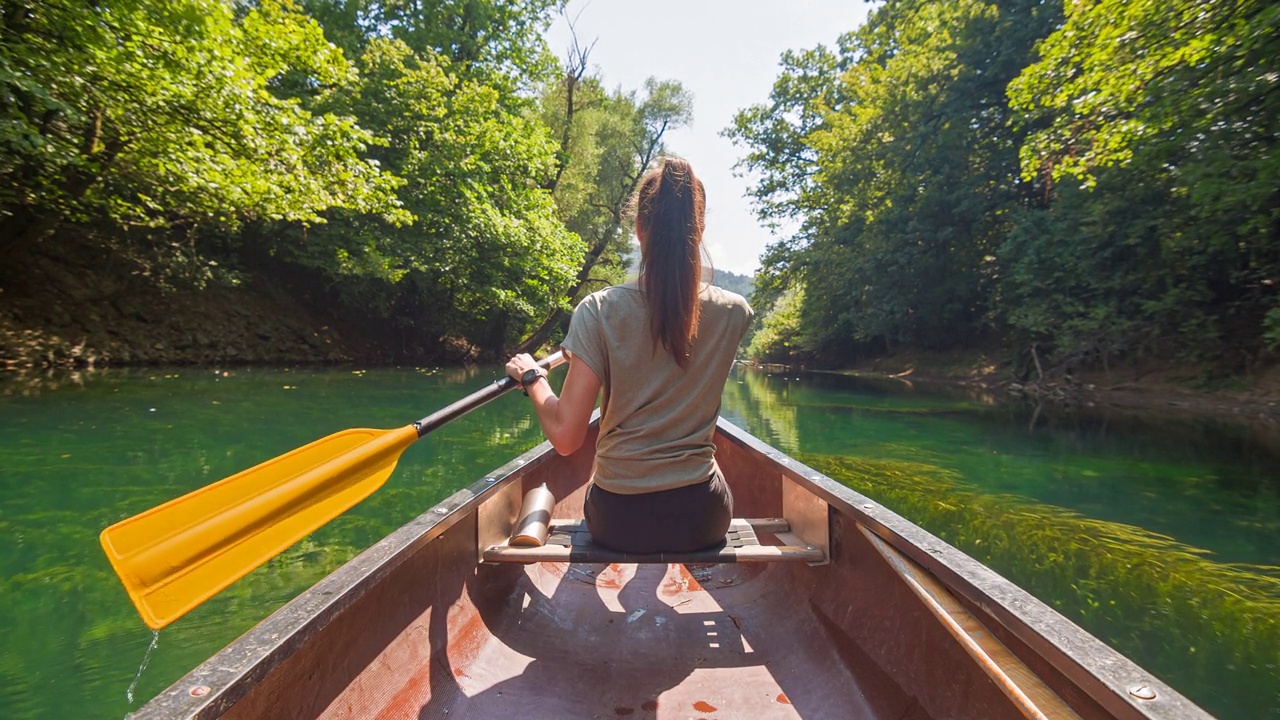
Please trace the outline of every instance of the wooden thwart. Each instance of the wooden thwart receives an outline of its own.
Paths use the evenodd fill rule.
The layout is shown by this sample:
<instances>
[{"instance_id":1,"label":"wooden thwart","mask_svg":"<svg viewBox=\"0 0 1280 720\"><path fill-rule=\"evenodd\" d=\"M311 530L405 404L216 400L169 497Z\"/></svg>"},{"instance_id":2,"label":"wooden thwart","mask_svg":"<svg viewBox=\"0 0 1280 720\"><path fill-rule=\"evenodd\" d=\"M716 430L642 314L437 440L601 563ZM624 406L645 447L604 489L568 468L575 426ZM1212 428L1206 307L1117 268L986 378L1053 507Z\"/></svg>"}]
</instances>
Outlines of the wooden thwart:
<instances>
[{"instance_id":1,"label":"wooden thwart","mask_svg":"<svg viewBox=\"0 0 1280 720\"><path fill-rule=\"evenodd\" d=\"M493 545L483 551L483 560L487 562L516 562L523 563L546 562L625 563L721 563L799 561L818 564L826 559L822 548L806 544L792 533L788 521L780 518L750 519L734 518L731 523L723 544L695 552L642 554L624 553L594 545L584 520L553 520L547 543L541 547L512 547L505 543ZM781 545L761 545L757 532L774 534Z\"/></svg>"}]
</instances>

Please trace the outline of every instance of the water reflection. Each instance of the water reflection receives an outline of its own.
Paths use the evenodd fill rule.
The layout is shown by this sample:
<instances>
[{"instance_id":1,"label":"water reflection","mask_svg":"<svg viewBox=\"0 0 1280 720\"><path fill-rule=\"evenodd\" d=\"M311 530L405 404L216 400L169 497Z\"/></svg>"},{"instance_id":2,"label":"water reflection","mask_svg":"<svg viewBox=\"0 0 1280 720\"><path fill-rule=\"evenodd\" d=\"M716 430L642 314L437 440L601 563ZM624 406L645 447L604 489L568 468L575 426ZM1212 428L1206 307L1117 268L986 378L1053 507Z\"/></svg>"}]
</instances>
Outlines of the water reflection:
<instances>
[{"instance_id":1,"label":"water reflection","mask_svg":"<svg viewBox=\"0 0 1280 720\"><path fill-rule=\"evenodd\" d=\"M1280 562L1280 433L1203 418L1167 417L1116 410L1044 407L1034 427L1027 425L1036 408L1018 401L992 405L981 395L961 388L932 393L921 384L904 392L902 384L823 374L795 377L739 367L731 379L724 401L724 415L789 453L811 453L928 464L951 470L986 493L1016 495L1080 512L1091 517L1137 525L1211 551L1224 561L1272 565Z\"/></svg>"},{"instance_id":2,"label":"water reflection","mask_svg":"<svg viewBox=\"0 0 1280 720\"><path fill-rule=\"evenodd\" d=\"M788 399L788 388L786 379L770 384L770 376L761 371L739 370L728 381L722 401L722 413L729 421L744 427L752 426L758 435L785 452L792 453L799 452L798 406Z\"/></svg>"},{"instance_id":3,"label":"water reflection","mask_svg":"<svg viewBox=\"0 0 1280 720\"><path fill-rule=\"evenodd\" d=\"M25 368L17 370L0 373L0 396L34 396L67 388L81 388L88 382L122 374L128 371L118 369L96 368L75 369L61 368L43 368L35 369Z\"/></svg>"}]
</instances>

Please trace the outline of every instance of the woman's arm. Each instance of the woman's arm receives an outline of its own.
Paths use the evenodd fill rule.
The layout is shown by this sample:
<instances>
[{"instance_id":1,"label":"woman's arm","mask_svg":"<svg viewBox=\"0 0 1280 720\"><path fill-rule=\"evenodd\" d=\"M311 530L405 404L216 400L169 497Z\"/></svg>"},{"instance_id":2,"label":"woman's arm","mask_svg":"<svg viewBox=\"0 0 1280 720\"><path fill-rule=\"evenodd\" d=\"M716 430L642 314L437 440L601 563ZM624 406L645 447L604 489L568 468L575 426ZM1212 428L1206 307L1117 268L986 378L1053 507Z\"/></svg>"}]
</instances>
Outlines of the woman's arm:
<instances>
[{"instance_id":1,"label":"woman's arm","mask_svg":"<svg viewBox=\"0 0 1280 720\"><path fill-rule=\"evenodd\" d=\"M601 389L601 381L592 369L582 362L574 362L571 356L568 371L559 398L545 379L534 383L525 389L533 402L536 414L546 437L560 455L569 455L578 449L585 439L588 423ZM512 358L506 365L506 374L518 380L525 370L536 367L536 362L529 354L521 354Z\"/></svg>"}]
</instances>

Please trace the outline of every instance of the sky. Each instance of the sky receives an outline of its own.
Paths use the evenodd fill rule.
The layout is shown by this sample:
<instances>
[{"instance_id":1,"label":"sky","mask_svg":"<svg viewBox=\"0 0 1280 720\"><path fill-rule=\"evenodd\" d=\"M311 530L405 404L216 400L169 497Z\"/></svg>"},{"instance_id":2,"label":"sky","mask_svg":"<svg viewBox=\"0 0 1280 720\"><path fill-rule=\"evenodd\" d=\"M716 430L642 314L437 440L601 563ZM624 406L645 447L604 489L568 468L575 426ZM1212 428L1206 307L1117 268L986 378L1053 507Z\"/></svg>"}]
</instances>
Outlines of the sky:
<instances>
[{"instance_id":1,"label":"sky","mask_svg":"<svg viewBox=\"0 0 1280 720\"><path fill-rule=\"evenodd\" d=\"M678 80L693 96L693 124L667 133L666 141L669 152L688 159L707 191L707 224L704 241L716 269L751 275L758 267L759 256L774 237L757 220L747 193L751 178L734 176L734 166L746 151L720 135L740 109L766 102L779 70L778 59L783 52L834 44L839 36L860 26L872 4L859 0L646 0L638 3L619 0L569 0L565 14L556 20L546 34L550 49L563 59L572 43L567 19L573 19L578 39L584 47L596 42L588 61L610 87L638 91L647 77Z\"/></svg>"}]
</instances>

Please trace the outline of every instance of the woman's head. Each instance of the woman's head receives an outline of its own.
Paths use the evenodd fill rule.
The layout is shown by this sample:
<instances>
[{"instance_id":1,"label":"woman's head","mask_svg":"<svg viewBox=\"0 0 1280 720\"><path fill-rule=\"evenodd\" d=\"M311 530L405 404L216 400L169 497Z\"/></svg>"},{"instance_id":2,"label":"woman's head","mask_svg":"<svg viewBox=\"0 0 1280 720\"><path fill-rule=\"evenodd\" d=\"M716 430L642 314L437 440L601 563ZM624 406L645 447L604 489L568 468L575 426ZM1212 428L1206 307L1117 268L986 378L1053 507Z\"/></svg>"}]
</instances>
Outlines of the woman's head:
<instances>
[{"instance_id":1,"label":"woman's head","mask_svg":"<svg viewBox=\"0 0 1280 720\"><path fill-rule=\"evenodd\" d=\"M699 298L705 207L705 191L686 160L668 157L661 167L647 172L641 179L634 198L637 234L641 239L642 250L640 283L648 304L651 328L655 341L671 352L681 368L687 364L693 339L697 333L700 305Z\"/></svg>"}]
</instances>

